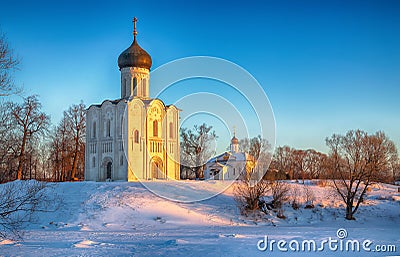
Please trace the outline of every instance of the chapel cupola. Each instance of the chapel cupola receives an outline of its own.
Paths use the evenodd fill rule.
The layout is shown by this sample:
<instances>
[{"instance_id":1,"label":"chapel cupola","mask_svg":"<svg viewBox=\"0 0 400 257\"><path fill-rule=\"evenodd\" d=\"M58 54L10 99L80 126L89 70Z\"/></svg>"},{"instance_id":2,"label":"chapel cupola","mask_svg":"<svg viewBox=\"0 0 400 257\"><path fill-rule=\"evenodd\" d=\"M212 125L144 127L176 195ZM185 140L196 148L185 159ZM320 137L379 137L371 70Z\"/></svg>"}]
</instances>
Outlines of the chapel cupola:
<instances>
[{"instance_id":1,"label":"chapel cupola","mask_svg":"<svg viewBox=\"0 0 400 257\"><path fill-rule=\"evenodd\" d=\"M234 131L234 135L232 139L231 140L230 149L232 153L236 153L239 152L239 141L236 137L236 131Z\"/></svg>"},{"instance_id":2,"label":"chapel cupola","mask_svg":"<svg viewBox=\"0 0 400 257\"><path fill-rule=\"evenodd\" d=\"M133 20L134 25L134 29L133 34L134 37L133 42L128 48L119 55L118 60L118 65L121 72L121 98L137 97L144 98L149 98L149 89L150 69L152 65L152 60L150 55L143 49L139 45L136 38L138 34L136 28L137 19L135 16Z\"/></svg>"},{"instance_id":3,"label":"chapel cupola","mask_svg":"<svg viewBox=\"0 0 400 257\"><path fill-rule=\"evenodd\" d=\"M134 25L134 29L133 33L134 37L133 43L124 51L122 52L118 58L118 65L120 69L127 67L133 67L144 68L150 70L150 69L152 65L152 61L151 57L145 50L141 48L137 42L136 35L137 37L137 33L136 26L137 19L136 16L133 20Z\"/></svg>"}]
</instances>

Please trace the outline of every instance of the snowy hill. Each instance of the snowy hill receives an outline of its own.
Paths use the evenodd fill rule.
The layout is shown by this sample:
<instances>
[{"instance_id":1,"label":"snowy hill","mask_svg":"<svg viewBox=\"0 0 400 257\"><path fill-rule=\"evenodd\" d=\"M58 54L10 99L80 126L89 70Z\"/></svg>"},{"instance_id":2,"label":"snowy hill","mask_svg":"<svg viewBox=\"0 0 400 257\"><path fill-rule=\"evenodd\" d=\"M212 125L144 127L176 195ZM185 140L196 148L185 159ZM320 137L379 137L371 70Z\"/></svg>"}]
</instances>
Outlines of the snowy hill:
<instances>
[{"instance_id":1,"label":"snowy hill","mask_svg":"<svg viewBox=\"0 0 400 257\"><path fill-rule=\"evenodd\" d=\"M62 201L61 207L56 212L38 213L35 222L26 227L23 240L16 241L8 240L0 241L0 256L268 256L284 256L293 254L297 256L392 256L400 254L400 195L396 186L379 184L372 186L367 198L356 215L357 221L348 221L344 219L344 210L342 204L334 197L330 188L313 184L309 185L316 197L314 209L305 209L300 196L300 208L295 210L288 204L284 206L285 219L276 218L276 213L272 211L261 220L256 221L241 216L234 200L232 187L222 193L205 201L190 203L179 203L163 199L150 192L139 183L117 182L108 183L76 182L54 184L54 191ZM338 241L337 231L340 227L346 229L348 240L371 241L369 252L362 248L360 251L330 250L326 244L324 250L294 252L290 249L286 252L277 249L277 241L282 240L287 242L286 249L292 239L301 243L305 240L315 240L318 248L321 241L330 237ZM148 182L164 187L172 193L179 195L181 183L165 182ZM273 250L260 251L257 247L258 242L268 236L268 242L276 240ZM380 253L374 250L376 245L395 245L397 251ZM189 186L204 190L208 182L198 183L188 181ZM227 186L226 182L211 182L221 187ZM300 191L303 185L291 182L293 188L298 187ZM264 246L263 242L258 246Z\"/></svg>"}]
</instances>

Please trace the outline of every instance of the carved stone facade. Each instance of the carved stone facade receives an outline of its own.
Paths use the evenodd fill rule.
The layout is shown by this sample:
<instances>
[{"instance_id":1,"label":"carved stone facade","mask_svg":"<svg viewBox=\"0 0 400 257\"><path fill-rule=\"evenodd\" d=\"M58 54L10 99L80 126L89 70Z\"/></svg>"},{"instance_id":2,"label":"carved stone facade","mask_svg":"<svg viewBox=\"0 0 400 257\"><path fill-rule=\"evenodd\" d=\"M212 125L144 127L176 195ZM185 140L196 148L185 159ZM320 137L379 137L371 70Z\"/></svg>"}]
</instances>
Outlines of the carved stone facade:
<instances>
[{"instance_id":1,"label":"carved stone facade","mask_svg":"<svg viewBox=\"0 0 400 257\"><path fill-rule=\"evenodd\" d=\"M134 41L130 47L122 53L119 59L119 63L121 74L121 98L113 101L105 100L101 105L91 105L87 111L85 180L94 181L129 181L155 179L180 179L180 173L179 158L180 154L179 135L179 110L173 105L167 106L159 99L151 99L149 95L151 58L136 42L136 32Z\"/></svg>"}]
</instances>

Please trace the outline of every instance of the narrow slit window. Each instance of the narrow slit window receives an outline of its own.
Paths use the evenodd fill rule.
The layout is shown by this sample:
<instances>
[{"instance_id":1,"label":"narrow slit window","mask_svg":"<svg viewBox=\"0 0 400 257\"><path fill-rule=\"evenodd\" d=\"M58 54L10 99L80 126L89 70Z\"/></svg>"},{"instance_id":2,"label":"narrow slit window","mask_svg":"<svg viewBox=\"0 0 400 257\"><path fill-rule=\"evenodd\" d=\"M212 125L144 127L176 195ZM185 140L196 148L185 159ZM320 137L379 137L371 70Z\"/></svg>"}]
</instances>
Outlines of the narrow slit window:
<instances>
[{"instance_id":1,"label":"narrow slit window","mask_svg":"<svg viewBox=\"0 0 400 257\"><path fill-rule=\"evenodd\" d=\"M139 143L139 132L140 131L136 130L134 132L134 141L135 143Z\"/></svg>"},{"instance_id":2,"label":"narrow slit window","mask_svg":"<svg viewBox=\"0 0 400 257\"><path fill-rule=\"evenodd\" d=\"M96 122L93 122L93 133L92 131L93 134L93 138L96 138Z\"/></svg>"},{"instance_id":3,"label":"narrow slit window","mask_svg":"<svg viewBox=\"0 0 400 257\"><path fill-rule=\"evenodd\" d=\"M106 129L106 133L107 137L111 137L111 121L109 120L107 120Z\"/></svg>"},{"instance_id":4,"label":"narrow slit window","mask_svg":"<svg viewBox=\"0 0 400 257\"><path fill-rule=\"evenodd\" d=\"M173 139L174 137L174 133L173 124L171 121L169 124L169 133L170 139Z\"/></svg>"},{"instance_id":5,"label":"narrow slit window","mask_svg":"<svg viewBox=\"0 0 400 257\"><path fill-rule=\"evenodd\" d=\"M154 137L158 137L158 122L159 121L155 120L153 122L153 135Z\"/></svg>"},{"instance_id":6,"label":"narrow slit window","mask_svg":"<svg viewBox=\"0 0 400 257\"><path fill-rule=\"evenodd\" d=\"M142 96L146 96L146 88L147 80L146 79L142 79Z\"/></svg>"}]
</instances>

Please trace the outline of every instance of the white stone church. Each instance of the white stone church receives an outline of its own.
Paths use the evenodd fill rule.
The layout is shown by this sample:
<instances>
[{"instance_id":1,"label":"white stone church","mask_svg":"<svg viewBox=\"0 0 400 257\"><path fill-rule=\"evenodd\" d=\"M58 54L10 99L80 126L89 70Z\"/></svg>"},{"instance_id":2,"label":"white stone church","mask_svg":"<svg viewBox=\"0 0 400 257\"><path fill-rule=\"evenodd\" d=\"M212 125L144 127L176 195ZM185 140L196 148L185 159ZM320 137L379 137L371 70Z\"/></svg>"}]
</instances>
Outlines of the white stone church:
<instances>
[{"instance_id":1,"label":"white stone church","mask_svg":"<svg viewBox=\"0 0 400 257\"><path fill-rule=\"evenodd\" d=\"M254 172L256 161L253 156L245 152L239 151L239 141L235 134L231 140L230 150L216 156L207 161L206 165L205 163L204 179L209 180L237 180L240 176L246 172L250 173Z\"/></svg>"},{"instance_id":2,"label":"white stone church","mask_svg":"<svg viewBox=\"0 0 400 257\"><path fill-rule=\"evenodd\" d=\"M85 170L85 180L92 181L129 181L155 179L180 179L179 157L180 153L179 134L179 110L173 105L165 105L161 99L150 99L150 71L152 60L149 54L138 45L137 40L136 17L134 21L133 43L119 55L118 64L121 75L121 98L114 100L106 100L99 104L90 106L87 111Z\"/></svg>"}]
</instances>

